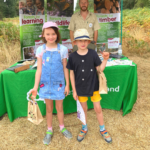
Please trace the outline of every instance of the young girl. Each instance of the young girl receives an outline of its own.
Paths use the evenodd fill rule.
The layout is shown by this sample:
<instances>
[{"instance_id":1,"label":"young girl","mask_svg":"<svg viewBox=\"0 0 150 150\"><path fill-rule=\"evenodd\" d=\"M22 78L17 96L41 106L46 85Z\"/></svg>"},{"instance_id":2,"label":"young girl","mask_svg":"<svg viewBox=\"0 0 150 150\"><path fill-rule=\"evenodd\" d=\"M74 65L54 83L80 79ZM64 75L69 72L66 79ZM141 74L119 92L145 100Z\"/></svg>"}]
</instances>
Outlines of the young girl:
<instances>
[{"instance_id":1,"label":"young girl","mask_svg":"<svg viewBox=\"0 0 150 150\"><path fill-rule=\"evenodd\" d=\"M31 91L32 95L36 96L39 84L40 82L40 87L39 94L40 98L41 98L45 99L46 105L46 113L47 123L48 129L44 138L43 143L47 145L50 143L52 135L53 135L52 124L53 101L54 100L55 100L57 113L58 120L61 133L68 139L72 138L72 134L64 127L64 121L63 104L63 100L69 93L69 75L68 71L66 67L67 63L68 51L66 47L62 45L58 44L60 40L60 35L59 33L57 24L53 22L47 22L43 24L42 32L42 36L41 34L42 39L45 44L39 47L38 47L36 55L37 57L37 69L35 77L35 82L34 87ZM66 81L66 87L65 84L65 79Z\"/></svg>"},{"instance_id":2,"label":"young girl","mask_svg":"<svg viewBox=\"0 0 150 150\"><path fill-rule=\"evenodd\" d=\"M35 13L37 15L44 15L44 9L42 0L36 0L35 3L36 1L36 5L37 9Z\"/></svg>"}]
</instances>

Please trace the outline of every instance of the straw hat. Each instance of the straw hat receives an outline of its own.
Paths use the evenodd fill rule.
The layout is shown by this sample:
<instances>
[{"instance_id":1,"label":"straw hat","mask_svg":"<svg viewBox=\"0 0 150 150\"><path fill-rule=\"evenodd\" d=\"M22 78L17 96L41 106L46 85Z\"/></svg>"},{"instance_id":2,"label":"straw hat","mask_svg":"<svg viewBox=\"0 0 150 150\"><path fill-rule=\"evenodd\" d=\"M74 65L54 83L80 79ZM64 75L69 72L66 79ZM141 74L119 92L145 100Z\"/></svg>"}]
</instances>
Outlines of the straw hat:
<instances>
[{"instance_id":1,"label":"straw hat","mask_svg":"<svg viewBox=\"0 0 150 150\"><path fill-rule=\"evenodd\" d=\"M74 36L74 40L90 40L89 34L87 30L85 29L79 29L75 31Z\"/></svg>"}]
</instances>

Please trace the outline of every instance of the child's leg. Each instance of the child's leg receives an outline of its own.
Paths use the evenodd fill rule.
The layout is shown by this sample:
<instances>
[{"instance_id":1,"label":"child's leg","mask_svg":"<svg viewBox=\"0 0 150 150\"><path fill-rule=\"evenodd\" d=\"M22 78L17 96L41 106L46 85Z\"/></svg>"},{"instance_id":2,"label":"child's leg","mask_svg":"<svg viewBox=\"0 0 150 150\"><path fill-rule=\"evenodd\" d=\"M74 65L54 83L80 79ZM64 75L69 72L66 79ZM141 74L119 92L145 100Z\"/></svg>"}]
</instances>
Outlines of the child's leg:
<instances>
[{"instance_id":1,"label":"child's leg","mask_svg":"<svg viewBox=\"0 0 150 150\"><path fill-rule=\"evenodd\" d=\"M85 114L85 117L87 123L87 102L80 102ZM83 123L82 122L82 124L83 124Z\"/></svg>"},{"instance_id":2,"label":"child's leg","mask_svg":"<svg viewBox=\"0 0 150 150\"><path fill-rule=\"evenodd\" d=\"M100 103L100 101L96 102L93 102L95 113L96 111L96 115L100 126L104 125L103 117L102 110Z\"/></svg>"},{"instance_id":3,"label":"child's leg","mask_svg":"<svg viewBox=\"0 0 150 150\"><path fill-rule=\"evenodd\" d=\"M105 129L103 118L102 109L99 101L97 102L93 102L94 106L94 109L96 113L100 128L100 132L106 142L111 143L112 141L111 137L110 136L106 130Z\"/></svg>"},{"instance_id":4,"label":"child's leg","mask_svg":"<svg viewBox=\"0 0 150 150\"><path fill-rule=\"evenodd\" d=\"M63 100L56 100L55 103L56 105L57 115L59 123L59 125L64 125L64 118L63 105Z\"/></svg>"},{"instance_id":5,"label":"child's leg","mask_svg":"<svg viewBox=\"0 0 150 150\"><path fill-rule=\"evenodd\" d=\"M46 105L46 112L47 124L48 128L51 128L52 126L52 119L53 105L53 100L45 99Z\"/></svg>"},{"instance_id":6,"label":"child's leg","mask_svg":"<svg viewBox=\"0 0 150 150\"><path fill-rule=\"evenodd\" d=\"M55 101L56 105L57 115L59 123L60 130L65 137L69 139L73 138L72 137L72 135L64 126L64 119L63 104L63 100L57 100Z\"/></svg>"},{"instance_id":7,"label":"child's leg","mask_svg":"<svg viewBox=\"0 0 150 150\"><path fill-rule=\"evenodd\" d=\"M87 125L87 103L88 97L80 97L79 95L79 100L81 105L83 109L85 114L86 124L85 126L82 122L82 128L80 132L77 137L77 139L80 143L85 137L85 135L86 135L88 130Z\"/></svg>"},{"instance_id":8,"label":"child's leg","mask_svg":"<svg viewBox=\"0 0 150 150\"><path fill-rule=\"evenodd\" d=\"M101 107L100 102L101 98L99 94L99 91L95 91L93 94L92 98L91 96L91 101L93 102L95 113L96 111L96 115L99 123L100 131L100 133L103 137L106 142L111 143L112 141L112 140L110 136L106 130L105 129L103 118L102 108Z\"/></svg>"},{"instance_id":9,"label":"child's leg","mask_svg":"<svg viewBox=\"0 0 150 150\"><path fill-rule=\"evenodd\" d=\"M44 144L47 145L51 142L52 134L53 136L52 127L52 119L53 105L53 100L45 99L46 105L46 113L47 123L48 129L44 138L43 141Z\"/></svg>"}]
</instances>

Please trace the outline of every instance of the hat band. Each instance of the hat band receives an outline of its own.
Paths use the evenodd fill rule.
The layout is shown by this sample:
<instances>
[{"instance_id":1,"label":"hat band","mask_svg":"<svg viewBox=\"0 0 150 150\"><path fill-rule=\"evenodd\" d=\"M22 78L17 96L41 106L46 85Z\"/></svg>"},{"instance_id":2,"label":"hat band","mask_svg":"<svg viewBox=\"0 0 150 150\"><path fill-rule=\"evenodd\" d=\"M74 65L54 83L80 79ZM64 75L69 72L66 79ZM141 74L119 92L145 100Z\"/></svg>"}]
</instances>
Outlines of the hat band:
<instances>
[{"instance_id":1,"label":"hat band","mask_svg":"<svg viewBox=\"0 0 150 150\"><path fill-rule=\"evenodd\" d=\"M80 37L76 37L75 40L77 39L86 38L90 39L89 36L78 36Z\"/></svg>"}]
</instances>

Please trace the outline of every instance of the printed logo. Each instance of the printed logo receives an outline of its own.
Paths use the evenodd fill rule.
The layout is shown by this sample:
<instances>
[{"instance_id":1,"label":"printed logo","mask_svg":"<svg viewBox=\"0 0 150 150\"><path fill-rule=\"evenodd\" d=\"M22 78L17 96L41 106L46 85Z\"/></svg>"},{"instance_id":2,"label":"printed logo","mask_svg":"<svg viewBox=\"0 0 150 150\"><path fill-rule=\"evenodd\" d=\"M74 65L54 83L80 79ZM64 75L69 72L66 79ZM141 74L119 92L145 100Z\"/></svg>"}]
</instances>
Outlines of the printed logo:
<instances>
[{"instance_id":1,"label":"printed logo","mask_svg":"<svg viewBox=\"0 0 150 150\"><path fill-rule=\"evenodd\" d=\"M90 29L93 25L92 23L89 23L89 24Z\"/></svg>"},{"instance_id":2,"label":"printed logo","mask_svg":"<svg viewBox=\"0 0 150 150\"><path fill-rule=\"evenodd\" d=\"M50 57L48 57L47 56L46 61L49 62Z\"/></svg>"},{"instance_id":3,"label":"printed logo","mask_svg":"<svg viewBox=\"0 0 150 150\"><path fill-rule=\"evenodd\" d=\"M120 86L119 86L115 88L112 87L108 88L108 92L119 92Z\"/></svg>"}]
</instances>

